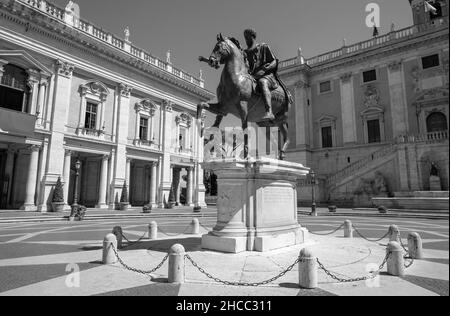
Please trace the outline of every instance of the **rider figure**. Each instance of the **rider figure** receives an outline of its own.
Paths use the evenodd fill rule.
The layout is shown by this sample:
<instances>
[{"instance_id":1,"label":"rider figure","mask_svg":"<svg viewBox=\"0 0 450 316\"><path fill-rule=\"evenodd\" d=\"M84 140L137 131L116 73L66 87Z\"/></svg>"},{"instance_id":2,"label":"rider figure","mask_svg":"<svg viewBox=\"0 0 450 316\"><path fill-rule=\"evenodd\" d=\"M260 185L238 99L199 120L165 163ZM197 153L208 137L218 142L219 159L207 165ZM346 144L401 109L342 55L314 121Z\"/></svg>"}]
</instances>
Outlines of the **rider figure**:
<instances>
[{"instance_id":1,"label":"rider figure","mask_svg":"<svg viewBox=\"0 0 450 316\"><path fill-rule=\"evenodd\" d=\"M261 91L265 105L266 112L261 121L270 121L275 119L272 110L271 91L278 88L278 83L274 74L276 71L278 62L267 44L263 43L260 44L256 43L256 39L257 35L255 31L251 29L246 29L244 33L245 40L248 47L245 51L245 57L248 64L249 72L256 80L259 88Z\"/></svg>"}]
</instances>

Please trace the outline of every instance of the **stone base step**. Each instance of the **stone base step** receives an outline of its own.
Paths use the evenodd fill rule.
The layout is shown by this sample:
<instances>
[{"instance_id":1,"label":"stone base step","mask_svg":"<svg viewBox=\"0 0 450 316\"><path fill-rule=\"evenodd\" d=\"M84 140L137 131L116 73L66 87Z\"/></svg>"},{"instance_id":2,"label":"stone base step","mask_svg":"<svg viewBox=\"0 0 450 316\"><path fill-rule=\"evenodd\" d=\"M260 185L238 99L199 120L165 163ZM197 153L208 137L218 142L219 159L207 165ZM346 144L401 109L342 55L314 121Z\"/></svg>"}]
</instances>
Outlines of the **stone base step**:
<instances>
[{"instance_id":1,"label":"stone base step","mask_svg":"<svg viewBox=\"0 0 450 316\"><path fill-rule=\"evenodd\" d=\"M438 198L416 197L396 197L394 198L372 198L372 203L376 206L384 206L388 208L399 209L429 210L438 210L449 211L449 198Z\"/></svg>"},{"instance_id":2,"label":"stone base step","mask_svg":"<svg viewBox=\"0 0 450 316\"><path fill-rule=\"evenodd\" d=\"M405 198L409 197L422 198L449 198L449 191L415 191L413 192L395 192L394 195L397 198Z\"/></svg>"}]
</instances>

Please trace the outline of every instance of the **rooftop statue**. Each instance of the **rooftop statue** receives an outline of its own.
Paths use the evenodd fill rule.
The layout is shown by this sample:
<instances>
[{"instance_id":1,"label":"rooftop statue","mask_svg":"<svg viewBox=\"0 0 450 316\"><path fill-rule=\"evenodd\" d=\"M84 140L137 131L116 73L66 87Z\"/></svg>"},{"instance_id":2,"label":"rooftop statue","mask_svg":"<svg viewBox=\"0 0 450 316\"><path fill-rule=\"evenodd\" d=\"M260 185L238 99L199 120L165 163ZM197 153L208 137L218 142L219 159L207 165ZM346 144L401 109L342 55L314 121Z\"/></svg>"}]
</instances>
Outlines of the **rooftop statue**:
<instances>
[{"instance_id":1,"label":"rooftop statue","mask_svg":"<svg viewBox=\"0 0 450 316\"><path fill-rule=\"evenodd\" d=\"M289 144L287 118L290 107L293 102L291 95L277 74L278 66L278 61L267 44L256 44L256 31L250 30L245 30L244 35L248 49L242 50L239 41L234 38L224 38L220 33L217 37L217 42L209 58L199 57L200 61L208 63L211 67L218 69L224 65L220 83L217 89L218 104L201 103L198 107L198 116L204 108L217 116L213 127L219 128L224 116L232 114L240 118L242 123L242 130L246 130L249 122L255 122L262 127L279 127L283 137L283 143L280 149L279 159L284 160L286 150ZM248 148L246 143L243 155L247 158Z\"/></svg>"}]
</instances>

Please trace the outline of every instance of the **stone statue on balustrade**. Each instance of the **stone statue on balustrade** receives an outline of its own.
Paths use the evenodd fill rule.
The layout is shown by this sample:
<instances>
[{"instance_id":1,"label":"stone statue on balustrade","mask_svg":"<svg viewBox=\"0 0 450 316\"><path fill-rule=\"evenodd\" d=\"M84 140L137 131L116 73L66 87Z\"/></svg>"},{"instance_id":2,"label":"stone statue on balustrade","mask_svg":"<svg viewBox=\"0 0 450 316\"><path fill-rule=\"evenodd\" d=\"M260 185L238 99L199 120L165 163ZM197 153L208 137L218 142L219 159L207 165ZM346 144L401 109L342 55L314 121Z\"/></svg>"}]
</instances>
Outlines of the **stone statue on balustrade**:
<instances>
[{"instance_id":1,"label":"stone statue on balustrade","mask_svg":"<svg viewBox=\"0 0 450 316\"><path fill-rule=\"evenodd\" d=\"M430 191L440 191L442 190L442 186L440 177L439 176L439 172L438 167L435 162L431 162L430 177L429 182L430 180Z\"/></svg>"}]
</instances>

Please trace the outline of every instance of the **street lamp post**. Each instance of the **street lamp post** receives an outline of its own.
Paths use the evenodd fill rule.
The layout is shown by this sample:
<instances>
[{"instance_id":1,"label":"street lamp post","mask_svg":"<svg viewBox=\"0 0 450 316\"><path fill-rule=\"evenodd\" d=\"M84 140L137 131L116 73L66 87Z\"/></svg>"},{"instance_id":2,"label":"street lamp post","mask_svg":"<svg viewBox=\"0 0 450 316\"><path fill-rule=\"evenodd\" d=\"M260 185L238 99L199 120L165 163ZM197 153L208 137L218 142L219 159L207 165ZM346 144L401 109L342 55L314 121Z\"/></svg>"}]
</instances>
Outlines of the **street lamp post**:
<instances>
[{"instance_id":1,"label":"street lamp post","mask_svg":"<svg viewBox=\"0 0 450 316\"><path fill-rule=\"evenodd\" d=\"M79 172L81 165L81 163L78 158L75 164L75 172L76 170L75 176L75 180L74 195L72 209L73 210L77 208L78 208L78 184Z\"/></svg>"},{"instance_id":2,"label":"street lamp post","mask_svg":"<svg viewBox=\"0 0 450 316\"><path fill-rule=\"evenodd\" d=\"M316 180L315 178L315 174L313 170L310 171L312 190L312 197L311 214L309 215L313 216L317 216L316 206L315 189Z\"/></svg>"}]
</instances>

